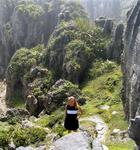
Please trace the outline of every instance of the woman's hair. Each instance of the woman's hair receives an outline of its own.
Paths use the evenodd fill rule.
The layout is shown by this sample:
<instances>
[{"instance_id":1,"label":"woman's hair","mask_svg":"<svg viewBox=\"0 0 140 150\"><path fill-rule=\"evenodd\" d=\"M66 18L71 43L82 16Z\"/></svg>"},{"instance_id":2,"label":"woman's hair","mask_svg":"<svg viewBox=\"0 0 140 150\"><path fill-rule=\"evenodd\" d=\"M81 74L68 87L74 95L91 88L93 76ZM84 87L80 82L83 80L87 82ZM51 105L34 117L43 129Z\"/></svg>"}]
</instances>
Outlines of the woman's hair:
<instances>
[{"instance_id":1,"label":"woman's hair","mask_svg":"<svg viewBox=\"0 0 140 150\"><path fill-rule=\"evenodd\" d=\"M75 97L74 96L70 96L69 98L68 96L68 101L67 105L70 105L72 99L73 101L74 99L74 107L77 108L79 107L79 105Z\"/></svg>"}]
</instances>

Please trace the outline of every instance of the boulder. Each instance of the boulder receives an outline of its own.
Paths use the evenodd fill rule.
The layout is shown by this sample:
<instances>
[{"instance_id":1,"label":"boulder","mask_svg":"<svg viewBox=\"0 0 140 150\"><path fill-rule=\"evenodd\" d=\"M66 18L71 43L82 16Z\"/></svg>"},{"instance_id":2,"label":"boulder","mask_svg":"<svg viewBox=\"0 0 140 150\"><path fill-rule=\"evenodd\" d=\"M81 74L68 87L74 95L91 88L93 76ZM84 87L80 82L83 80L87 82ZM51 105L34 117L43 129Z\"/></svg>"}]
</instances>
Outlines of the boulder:
<instances>
[{"instance_id":1,"label":"boulder","mask_svg":"<svg viewBox=\"0 0 140 150\"><path fill-rule=\"evenodd\" d=\"M92 145L93 149L91 150L107 150L109 149L105 149L105 148L100 142L98 139L94 139L92 143Z\"/></svg>"},{"instance_id":2,"label":"boulder","mask_svg":"<svg viewBox=\"0 0 140 150\"><path fill-rule=\"evenodd\" d=\"M38 101L35 97L34 95L29 95L27 96L26 105L26 109L29 111L30 115L37 115L38 111Z\"/></svg>"},{"instance_id":3,"label":"boulder","mask_svg":"<svg viewBox=\"0 0 140 150\"><path fill-rule=\"evenodd\" d=\"M91 139L87 133L85 132L78 132L80 133L75 133L69 134L61 138L54 142L50 149L48 150L92 150L91 145Z\"/></svg>"},{"instance_id":4,"label":"boulder","mask_svg":"<svg viewBox=\"0 0 140 150\"><path fill-rule=\"evenodd\" d=\"M136 116L138 117L135 117L135 119L131 119L130 125L128 131L130 137L135 141L137 146L140 147L140 134L139 136L140 128L140 116Z\"/></svg>"},{"instance_id":5,"label":"boulder","mask_svg":"<svg viewBox=\"0 0 140 150\"><path fill-rule=\"evenodd\" d=\"M108 148L106 146L102 145L98 139L94 139L94 140L91 138L87 132L78 132L76 133L72 133L65 136L55 141L52 145L49 150L108 150Z\"/></svg>"}]
</instances>

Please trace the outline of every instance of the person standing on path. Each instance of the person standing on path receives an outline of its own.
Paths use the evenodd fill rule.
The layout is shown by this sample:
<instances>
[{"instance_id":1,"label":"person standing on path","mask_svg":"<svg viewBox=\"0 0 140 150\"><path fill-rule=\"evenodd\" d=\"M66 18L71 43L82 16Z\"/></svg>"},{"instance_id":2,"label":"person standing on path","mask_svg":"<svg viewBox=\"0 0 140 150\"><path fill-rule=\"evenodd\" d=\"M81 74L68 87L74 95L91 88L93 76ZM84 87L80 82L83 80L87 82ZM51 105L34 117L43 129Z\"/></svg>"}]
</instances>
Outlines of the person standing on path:
<instances>
[{"instance_id":1,"label":"person standing on path","mask_svg":"<svg viewBox=\"0 0 140 150\"><path fill-rule=\"evenodd\" d=\"M79 127L79 119L82 113L82 111L77 101L74 96L70 96L72 97L68 97L68 102L65 109L65 117L64 126L69 132L70 133L72 131L76 132Z\"/></svg>"}]
</instances>

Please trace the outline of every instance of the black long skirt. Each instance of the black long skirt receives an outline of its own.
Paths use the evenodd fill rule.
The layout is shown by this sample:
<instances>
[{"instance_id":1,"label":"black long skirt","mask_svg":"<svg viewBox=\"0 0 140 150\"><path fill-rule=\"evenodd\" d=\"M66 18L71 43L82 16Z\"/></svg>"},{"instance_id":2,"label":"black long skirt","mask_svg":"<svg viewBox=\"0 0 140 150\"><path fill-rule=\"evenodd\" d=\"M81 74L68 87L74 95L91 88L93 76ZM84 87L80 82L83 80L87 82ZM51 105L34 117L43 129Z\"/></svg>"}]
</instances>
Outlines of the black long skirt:
<instances>
[{"instance_id":1,"label":"black long skirt","mask_svg":"<svg viewBox=\"0 0 140 150\"><path fill-rule=\"evenodd\" d=\"M67 114L65 119L64 126L67 130L77 130L79 127L79 122L77 118L77 115L74 115L70 114L72 115L68 114L70 115Z\"/></svg>"}]
</instances>

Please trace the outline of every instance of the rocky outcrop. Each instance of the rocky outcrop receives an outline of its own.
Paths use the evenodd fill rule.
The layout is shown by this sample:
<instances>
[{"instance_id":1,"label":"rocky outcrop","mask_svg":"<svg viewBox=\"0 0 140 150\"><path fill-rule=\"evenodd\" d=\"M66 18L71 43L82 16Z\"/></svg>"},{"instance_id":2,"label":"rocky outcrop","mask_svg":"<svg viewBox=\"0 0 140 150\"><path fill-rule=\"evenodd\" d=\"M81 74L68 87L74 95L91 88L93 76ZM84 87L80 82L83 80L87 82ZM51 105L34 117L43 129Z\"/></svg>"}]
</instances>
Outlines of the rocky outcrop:
<instances>
[{"instance_id":1,"label":"rocky outcrop","mask_svg":"<svg viewBox=\"0 0 140 150\"><path fill-rule=\"evenodd\" d=\"M61 4L59 0L57 2L53 0L54 1L47 1L47 2L43 0L39 1L32 0L32 2L26 1L8 0L2 0L0 3L0 11L2 12L0 16L0 77L4 76L5 70L12 56L18 48L25 47L30 48L35 46L38 44L44 44L46 45L50 35L53 31L58 21L58 15L60 12L60 6Z\"/></svg>"},{"instance_id":2,"label":"rocky outcrop","mask_svg":"<svg viewBox=\"0 0 140 150\"><path fill-rule=\"evenodd\" d=\"M138 149L136 150L139 150L140 148L140 137L139 133L140 129L140 116L136 116L135 119L131 119L130 125L129 128L129 136L135 141L137 146L138 146Z\"/></svg>"},{"instance_id":3,"label":"rocky outcrop","mask_svg":"<svg viewBox=\"0 0 140 150\"><path fill-rule=\"evenodd\" d=\"M117 26L114 33L113 38L109 47L107 51L107 57L108 59L112 59L117 61L120 62L121 60L121 55L123 51L124 46L123 41L123 37L124 25L122 24L121 24L117 25Z\"/></svg>"},{"instance_id":4,"label":"rocky outcrop","mask_svg":"<svg viewBox=\"0 0 140 150\"><path fill-rule=\"evenodd\" d=\"M137 4L129 14L128 17L127 26L125 34L125 48L123 54L123 59L122 68L124 77L123 78L123 91L122 89L123 97L123 102L125 114L127 119L130 120L135 118L135 120L132 120L132 123L130 129L130 137L132 137L135 141L138 146L139 146L140 143L138 142L140 138L140 135L136 134L140 132L139 128L140 124L139 119L136 117L140 115L139 109L140 99L140 54L140 0L138 0Z\"/></svg>"},{"instance_id":5,"label":"rocky outcrop","mask_svg":"<svg viewBox=\"0 0 140 150\"><path fill-rule=\"evenodd\" d=\"M122 61L123 61L122 68L124 76L123 81L124 81L123 96L123 100L124 108L126 116L127 119L131 119L135 117L140 101L140 87L139 89L140 83L139 84L140 74L140 63L139 59L140 53L139 47L140 49L140 32L139 28L140 24L140 10L139 12L140 4L140 0L139 0L137 4L133 10L128 17L127 26L125 34L125 44Z\"/></svg>"},{"instance_id":6,"label":"rocky outcrop","mask_svg":"<svg viewBox=\"0 0 140 150\"><path fill-rule=\"evenodd\" d=\"M1 116L0 117L0 121L7 121L11 119L16 117L21 119L21 120L29 116L29 115L28 111L23 109L9 108L6 113L5 115Z\"/></svg>"},{"instance_id":7,"label":"rocky outcrop","mask_svg":"<svg viewBox=\"0 0 140 150\"><path fill-rule=\"evenodd\" d=\"M72 149L81 150L105 150L104 146L98 141L98 139L93 140L86 132L80 132L78 133L73 133L65 136L55 141L49 150L55 150L59 149L60 150L74 150Z\"/></svg>"}]
</instances>

